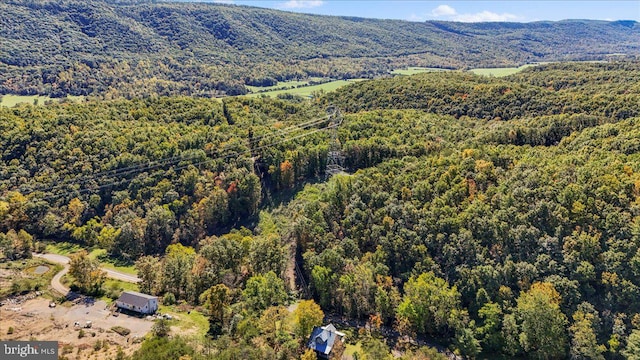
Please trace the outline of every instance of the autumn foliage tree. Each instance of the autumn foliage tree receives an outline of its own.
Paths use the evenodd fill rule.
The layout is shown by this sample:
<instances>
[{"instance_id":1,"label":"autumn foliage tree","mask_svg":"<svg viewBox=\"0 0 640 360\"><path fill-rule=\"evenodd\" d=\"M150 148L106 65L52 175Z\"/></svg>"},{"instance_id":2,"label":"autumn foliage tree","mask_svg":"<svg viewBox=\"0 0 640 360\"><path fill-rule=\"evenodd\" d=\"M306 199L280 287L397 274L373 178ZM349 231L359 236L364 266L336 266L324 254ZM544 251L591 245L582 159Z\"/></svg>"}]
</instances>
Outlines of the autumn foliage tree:
<instances>
[{"instance_id":1,"label":"autumn foliage tree","mask_svg":"<svg viewBox=\"0 0 640 360\"><path fill-rule=\"evenodd\" d=\"M324 314L319 305L318 305L312 300L303 300L298 303L297 307L293 312L294 333L300 341L306 341L310 334L314 326L321 326L324 316Z\"/></svg>"},{"instance_id":2,"label":"autumn foliage tree","mask_svg":"<svg viewBox=\"0 0 640 360\"><path fill-rule=\"evenodd\" d=\"M454 317L456 313L460 310L460 295L455 287L450 287L446 280L435 276L432 272L422 274L417 277L413 277L405 284L405 293L402 300L397 309L397 316L400 321L405 320L420 334L441 334L454 328L455 324Z\"/></svg>"},{"instance_id":3,"label":"autumn foliage tree","mask_svg":"<svg viewBox=\"0 0 640 360\"><path fill-rule=\"evenodd\" d=\"M106 273L100 269L100 264L97 260L91 259L85 250L81 250L81 251L71 256L69 266L69 273L74 279L80 291L92 295L99 295L102 291L102 286L106 278Z\"/></svg>"},{"instance_id":4,"label":"autumn foliage tree","mask_svg":"<svg viewBox=\"0 0 640 360\"><path fill-rule=\"evenodd\" d=\"M561 357L565 354L567 342L567 336L566 329L567 319L560 309L560 305L561 297L554 287L550 283L540 282L535 282L528 291L522 293L517 301L517 305L516 312L520 322L521 331L520 336L520 342L524 350L537 357L542 358L554 358Z\"/></svg>"},{"instance_id":5,"label":"autumn foliage tree","mask_svg":"<svg viewBox=\"0 0 640 360\"><path fill-rule=\"evenodd\" d=\"M200 302L203 303L206 310L209 316L209 329L208 333L213 336L221 335L226 324L226 313L231 300L231 290L223 284L218 284L205 291L200 297Z\"/></svg>"}]
</instances>

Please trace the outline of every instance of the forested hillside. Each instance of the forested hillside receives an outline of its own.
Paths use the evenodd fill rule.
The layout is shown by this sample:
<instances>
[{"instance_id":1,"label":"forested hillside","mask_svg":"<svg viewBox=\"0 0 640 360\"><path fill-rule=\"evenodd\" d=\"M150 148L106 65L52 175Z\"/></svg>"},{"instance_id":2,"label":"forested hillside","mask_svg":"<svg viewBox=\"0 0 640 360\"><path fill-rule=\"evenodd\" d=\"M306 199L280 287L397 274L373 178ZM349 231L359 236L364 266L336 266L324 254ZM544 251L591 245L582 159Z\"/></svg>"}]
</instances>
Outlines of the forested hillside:
<instances>
[{"instance_id":1,"label":"forested hillside","mask_svg":"<svg viewBox=\"0 0 640 360\"><path fill-rule=\"evenodd\" d=\"M640 26L636 22L572 21L521 23L491 23L415 22L307 15L249 7L200 3L159 3L142 1L74 0L11 0L0 3L0 94L12 93L21 95L44 94L59 97L66 95L92 95L109 98L157 95L192 95L206 97L247 93L244 85L272 85L277 81L315 77L347 78L374 77L407 65L454 68L504 66L540 61L604 59L607 54L639 55Z\"/></svg>"},{"instance_id":2,"label":"forested hillside","mask_svg":"<svg viewBox=\"0 0 640 360\"><path fill-rule=\"evenodd\" d=\"M105 248L114 257L136 262L142 290L196 306L209 315L209 350L221 358L298 358L312 324L320 323L324 312L368 323L367 330L350 332L349 344L359 343L363 358L385 358L393 346L408 358L437 358L433 350L381 335L394 328L401 335L441 344L467 357L584 358L616 359L631 356L640 346L640 116L640 66L636 61L592 64L549 64L501 79L458 73L432 73L353 84L316 100L231 97L222 101L181 97L18 107L0 110L0 246L5 257L13 259L29 256L34 239L69 239L84 246ZM323 179L329 138L325 108L330 103L342 109L344 121L337 131L349 173ZM156 358L168 348L198 358L198 346L193 338L149 339L135 359ZM284 306L289 304L290 281L293 259L298 261L313 302L304 301L291 315Z\"/></svg>"},{"instance_id":3,"label":"forested hillside","mask_svg":"<svg viewBox=\"0 0 640 360\"><path fill-rule=\"evenodd\" d=\"M509 120L518 118L567 113L581 113L610 118L622 119L637 115L640 110L634 100L640 86L637 62L614 62L583 67L559 63L532 67L518 74L502 79L475 76L469 73L455 72L412 76L408 79L398 77L374 82L361 82L327 95L327 102L332 102L350 112L377 109L421 109L434 113L451 115L457 118L465 116L489 120Z\"/></svg>"}]
</instances>

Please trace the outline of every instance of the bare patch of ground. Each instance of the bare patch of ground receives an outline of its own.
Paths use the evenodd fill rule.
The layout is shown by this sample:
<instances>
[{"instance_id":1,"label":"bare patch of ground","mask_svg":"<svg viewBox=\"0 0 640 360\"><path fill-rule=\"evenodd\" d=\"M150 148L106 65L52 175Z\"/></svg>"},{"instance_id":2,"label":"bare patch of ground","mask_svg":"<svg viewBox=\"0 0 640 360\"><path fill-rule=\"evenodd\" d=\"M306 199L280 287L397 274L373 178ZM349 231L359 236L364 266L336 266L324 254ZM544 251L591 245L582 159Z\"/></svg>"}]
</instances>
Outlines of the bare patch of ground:
<instances>
[{"instance_id":1,"label":"bare patch of ground","mask_svg":"<svg viewBox=\"0 0 640 360\"><path fill-rule=\"evenodd\" d=\"M0 288L9 288L11 285L11 276L15 274L12 270L0 268Z\"/></svg>"},{"instance_id":2,"label":"bare patch of ground","mask_svg":"<svg viewBox=\"0 0 640 360\"><path fill-rule=\"evenodd\" d=\"M60 305L49 308L50 300L40 297L17 304L10 304L0 307L0 338L8 340L27 340L31 339L59 341L60 347L60 354L65 354L68 359L101 359L114 358L118 348L122 348L125 354L130 354L139 347L139 339L146 335L153 325L153 321L124 314L119 314L116 318L103 301L81 301L70 306ZM121 326L131 330L130 334L124 337L110 330L113 326ZM92 328L83 328L90 320Z\"/></svg>"}]
</instances>

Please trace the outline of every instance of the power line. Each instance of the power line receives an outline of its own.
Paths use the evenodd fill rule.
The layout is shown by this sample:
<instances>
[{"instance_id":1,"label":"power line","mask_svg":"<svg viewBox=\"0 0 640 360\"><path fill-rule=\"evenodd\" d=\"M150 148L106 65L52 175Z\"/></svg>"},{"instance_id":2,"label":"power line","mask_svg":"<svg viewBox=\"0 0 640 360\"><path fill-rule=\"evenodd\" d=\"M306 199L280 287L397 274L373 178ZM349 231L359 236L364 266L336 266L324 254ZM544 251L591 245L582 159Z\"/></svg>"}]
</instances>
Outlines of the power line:
<instances>
[{"instance_id":1,"label":"power line","mask_svg":"<svg viewBox=\"0 0 640 360\"><path fill-rule=\"evenodd\" d=\"M305 137L315 133L329 129L332 129L336 126L332 123L328 123L326 126L306 133L283 139L279 141L237 152L204 160L199 162L187 164L172 168L174 171L181 170L191 166L197 166L209 163L218 160L223 160L245 154L250 154L254 151L257 151L272 147L283 143ZM112 186L125 184L135 179L131 178L129 179L120 179L103 184L96 187L88 187L81 189L72 191L68 191L42 198L41 200L49 200L77 193L81 194L98 190ZM143 166L136 169L131 169L118 175L128 174L132 174L139 170L150 170L157 167L171 165L171 162L164 164L156 164L153 166ZM297 127L289 131L283 133L288 135L294 130L307 128L321 122L317 120L307 121L304 127ZM58 187L66 185L82 184L91 180L97 180L94 176L81 182L70 182L66 184L56 186ZM252 144L276 135L272 136L261 136L258 141L249 142ZM180 159L180 161L191 160L198 158L196 157ZM35 190L28 193L34 192L43 190ZM325 116L320 119L325 120Z\"/></svg>"},{"instance_id":2,"label":"power line","mask_svg":"<svg viewBox=\"0 0 640 360\"><path fill-rule=\"evenodd\" d=\"M169 165L183 161L188 161L198 159L200 156L192 156L188 157L182 156L176 156L168 158L152 161L142 164L133 165L128 167L104 171L102 172L93 174L89 177L82 179L64 180L46 188L37 189L24 193L27 194L37 191L41 191L45 192L57 189L66 185L81 184L89 181L101 176L111 176L126 175L143 170L151 170L160 167ZM313 126L326 120L324 116L298 125L294 125L284 129L257 137L249 141L248 145L250 146L260 142L262 140L274 137L280 133L285 135L294 131Z\"/></svg>"},{"instance_id":3,"label":"power line","mask_svg":"<svg viewBox=\"0 0 640 360\"><path fill-rule=\"evenodd\" d=\"M218 160L223 160L245 154L250 154L252 151L259 150L274 146L289 141L308 136L314 133L330 129L328 126L313 131L290 138L281 140L281 141L256 148L252 150L247 150L224 156L208 159L200 162L183 165L173 168L174 171L181 170L191 166L198 166ZM125 184L134 180L134 177L129 179L119 179L96 187L80 189L73 191L69 191L58 194L45 197L41 200L49 200L70 195L76 192L80 194L84 193L91 192L112 186Z\"/></svg>"},{"instance_id":4,"label":"power line","mask_svg":"<svg viewBox=\"0 0 640 360\"><path fill-rule=\"evenodd\" d=\"M117 169L108 170L92 174L84 178L67 179L55 182L50 186L43 188L34 189L23 193L26 195L38 191L47 192L67 186L76 185L81 185L102 176L124 176L154 169L179 163L183 161L189 161L198 159L202 156L174 156L168 158L156 160ZM288 135L297 130L304 130L310 127L320 124L330 118L333 114L326 114L328 115L309 120L300 124L290 126L286 128L252 138L247 144L250 149L256 150L259 148L252 148L253 145L258 144L262 141L273 138L280 135ZM227 151L234 145L230 145L227 149L221 151Z\"/></svg>"}]
</instances>

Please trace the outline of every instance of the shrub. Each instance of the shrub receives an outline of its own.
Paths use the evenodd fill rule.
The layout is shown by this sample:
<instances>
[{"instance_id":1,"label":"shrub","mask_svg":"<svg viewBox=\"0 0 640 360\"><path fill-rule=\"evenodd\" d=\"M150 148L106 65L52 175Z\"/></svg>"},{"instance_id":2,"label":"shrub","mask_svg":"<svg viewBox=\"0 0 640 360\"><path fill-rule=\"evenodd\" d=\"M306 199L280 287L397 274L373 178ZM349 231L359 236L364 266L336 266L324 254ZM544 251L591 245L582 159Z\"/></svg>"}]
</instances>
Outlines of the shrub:
<instances>
[{"instance_id":1,"label":"shrub","mask_svg":"<svg viewBox=\"0 0 640 360\"><path fill-rule=\"evenodd\" d=\"M119 298L121 291L122 290L116 290L110 289L106 291L106 296L112 300L116 300Z\"/></svg>"},{"instance_id":2,"label":"shrub","mask_svg":"<svg viewBox=\"0 0 640 360\"><path fill-rule=\"evenodd\" d=\"M68 345L64 345L62 351L62 355L70 354L73 350L73 346L66 344Z\"/></svg>"},{"instance_id":3,"label":"shrub","mask_svg":"<svg viewBox=\"0 0 640 360\"><path fill-rule=\"evenodd\" d=\"M116 360L124 360L126 357L123 350L122 351L122 347L118 346L116 357Z\"/></svg>"},{"instance_id":4,"label":"shrub","mask_svg":"<svg viewBox=\"0 0 640 360\"><path fill-rule=\"evenodd\" d=\"M170 331L170 328L166 319L160 319L155 322L155 323L152 328L152 333L157 337L167 337Z\"/></svg>"},{"instance_id":5,"label":"shrub","mask_svg":"<svg viewBox=\"0 0 640 360\"><path fill-rule=\"evenodd\" d=\"M174 294L170 292L169 292L165 294L162 301L164 305L173 305L176 303L176 299Z\"/></svg>"}]
</instances>

